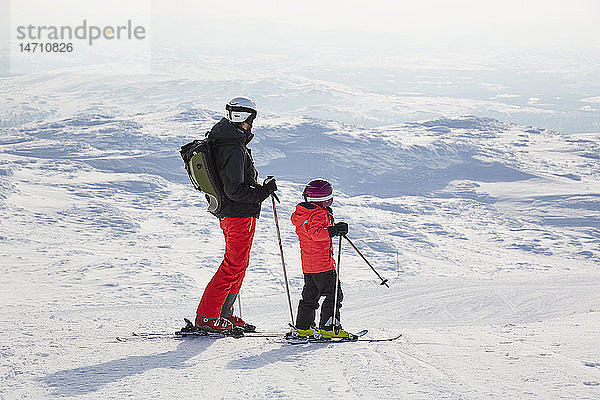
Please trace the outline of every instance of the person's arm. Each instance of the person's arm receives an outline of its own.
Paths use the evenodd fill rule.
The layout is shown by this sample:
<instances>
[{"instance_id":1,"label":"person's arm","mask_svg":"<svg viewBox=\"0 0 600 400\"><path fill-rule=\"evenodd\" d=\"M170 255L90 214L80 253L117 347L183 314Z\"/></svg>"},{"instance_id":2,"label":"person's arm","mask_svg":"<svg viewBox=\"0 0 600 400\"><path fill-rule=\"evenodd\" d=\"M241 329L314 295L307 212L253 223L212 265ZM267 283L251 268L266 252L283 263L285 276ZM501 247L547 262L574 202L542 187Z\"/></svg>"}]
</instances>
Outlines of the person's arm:
<instances>
[{"instance_id":1,"label":"person's arm","mask_svg":"<svg viewBox=\"0 0 600 400\"><path fill-rule=\"evenodd\" d=\"M330 237L328 227L330 223L329 219L326 214L320 213L310 216L306 225L306 230L310 238L315 241L329 241Z\"/></svg>"},{"instance_id":2,"label":"person's arm","mask_svg":"<svg viewBox=\"0 0 600 400\"><path fill-rule=\"evenodd\" d=\"M270 194L264 186L257 184L251 185L244 182L245 174L245 163L247 155L245 149L239 146L228 146L219 150L225 155L222 169L220 172L225 193L229 199L237 202L246 203L259 203L266 199Z\"/></svg>"}]
</instances>

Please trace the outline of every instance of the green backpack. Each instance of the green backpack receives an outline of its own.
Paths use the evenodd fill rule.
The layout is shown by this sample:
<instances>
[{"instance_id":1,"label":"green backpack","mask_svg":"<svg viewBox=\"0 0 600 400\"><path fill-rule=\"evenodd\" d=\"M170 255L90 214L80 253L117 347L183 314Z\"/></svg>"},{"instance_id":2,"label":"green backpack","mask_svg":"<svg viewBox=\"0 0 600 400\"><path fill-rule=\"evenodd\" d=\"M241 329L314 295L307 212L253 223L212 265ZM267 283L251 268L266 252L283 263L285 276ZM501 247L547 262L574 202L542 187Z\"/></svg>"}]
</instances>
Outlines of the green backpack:
<instances>
[{"instance_id":1,"label":"green backpack","mask_svg":"<svg viewBox=\"0 0 600 400\"><path fill-rule=\"evenodd\" d=\"M217 216L225 205L227 198L224 194L222 183L216 169L213 156L213 149L216 146L213 139L206 138L202 140L195 140L181 147L180 153L183 160L192 185L198 190L204 193L209 204L208 211Z\"/></svg>"}]
</instances>

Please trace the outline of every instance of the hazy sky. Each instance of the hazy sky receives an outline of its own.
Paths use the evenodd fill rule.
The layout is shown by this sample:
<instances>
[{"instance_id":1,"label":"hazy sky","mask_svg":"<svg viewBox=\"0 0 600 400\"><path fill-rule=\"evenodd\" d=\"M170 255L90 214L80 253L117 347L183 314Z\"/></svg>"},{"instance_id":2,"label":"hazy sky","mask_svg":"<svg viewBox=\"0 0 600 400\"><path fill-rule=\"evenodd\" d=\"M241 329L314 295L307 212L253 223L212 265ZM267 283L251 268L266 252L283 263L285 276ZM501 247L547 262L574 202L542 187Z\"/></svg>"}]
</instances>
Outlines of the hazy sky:
<instances>
[{"instance_id":1,"label":"hazy sky","mask_svg":"<svg viewBox=\"0 0 600 400\"><path fill-rule=\"evenodd\" d=\"M152 4L157 39L165 39L175 32L184 34L182 40L219 41L224 44L246 42L249 47L257 42L268 45L303 45L316 46L334 44L350 48L354 45L388 46L392 41L398 46L429 49L451 46L457 49L495 47L546 48L550 49L565 48L600 49L600 0L504 0L500 1L472 0L425 0L391 1L378 0L360 1L353 0L335 1L330 0L293 2L281 1L202 1L198 2L155 0Z\"/></svg>"},{"instance_id":2,"label":"hazy sky","mask_svg":"<svg viewBox=\"0 0 600 400\"><path fill-rule=\"evenodd\" d=\"M308 48L337 47L341 49L366 48L390 48L426 51L446 50L453 51L497 49L562 50L584 49L591 54L600 54L600 0L412 0L396 1L374 0L304 0L300 2L283 1L129 0L57 0L50 2L43 0L12 0L13 24L34 21L47 24L74 23L84 18L99 24L129 18L150 24L149 32L155 42L165 42L175 44L258 48L279 48L303 46Z\"/></svg>"}]
</instances>

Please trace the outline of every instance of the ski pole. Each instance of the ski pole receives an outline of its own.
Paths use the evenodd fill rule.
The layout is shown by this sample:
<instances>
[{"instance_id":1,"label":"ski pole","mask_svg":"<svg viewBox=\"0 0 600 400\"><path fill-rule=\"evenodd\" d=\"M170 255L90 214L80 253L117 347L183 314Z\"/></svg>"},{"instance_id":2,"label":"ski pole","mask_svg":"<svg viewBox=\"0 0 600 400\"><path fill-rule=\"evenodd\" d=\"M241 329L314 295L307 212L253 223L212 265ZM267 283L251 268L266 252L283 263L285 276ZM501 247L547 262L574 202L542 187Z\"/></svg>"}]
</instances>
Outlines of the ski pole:
<instances>
[{"instance_id":1,"label":"ski pole","mask_svg":"<svg viewBox=\"0 0 600 400\"><path fill-rule=\"evenodd\" d=\"M242 319L242 307L241 296L241 292L239 292L237 297L238 303L238 308L239 318Z\"/></svg>"},{"instance_id":2,"label":"ski pole","mask_svg":"<svg viewBox=\"0 0 600 400\"><path fill-rule=\"evenodd\" d=\"M337 319L336 320L337 308L337 302L339 286L339 273L341 258L342 242L342 238L341 235L339 239L338 254L338 261L336 267L336 278L334 298L334 305L332 321L332 330L335 334L336 323Z\"/></svg>"},{"instance_id":3,"label":"ski pole","mask_svg":"<svg viewBox=\"0 0 600 400\"><path fill-rule=\"evenodd\" d=\"M388 280L381 277L381 276L370 263L365 257L353 243L345 234L344 237L350 244L353 248L362 258L373 271L381 280L381 285L384 285L389 288L389 285L387 284Z\"/></svg>"},{"instance_id":4,"label":"ski pole","mask_svg":"<svg viewBox=\"0 0 600 400\"><path fill-rule=\"evenodd\" d=\"M287 296L291 319L291 324L295 329L294 319L289 288L288 281L287 273L285 264L284 255L281 237L276 208L275 200L280 201L273 192L271 195L273 211L276 228L281 257L282 265Z\"/></svg>"}]
</instances>

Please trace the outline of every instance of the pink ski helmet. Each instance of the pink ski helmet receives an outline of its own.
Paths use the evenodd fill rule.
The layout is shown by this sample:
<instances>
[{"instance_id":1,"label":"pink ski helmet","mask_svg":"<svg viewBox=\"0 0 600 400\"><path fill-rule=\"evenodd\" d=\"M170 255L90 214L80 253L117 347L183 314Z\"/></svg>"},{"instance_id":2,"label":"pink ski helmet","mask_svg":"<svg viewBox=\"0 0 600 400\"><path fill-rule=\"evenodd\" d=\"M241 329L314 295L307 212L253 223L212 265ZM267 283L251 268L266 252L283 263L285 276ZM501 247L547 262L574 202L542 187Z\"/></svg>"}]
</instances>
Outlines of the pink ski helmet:
<instances>
[{"instance_id":1,"label":"pink ski helmet","mask_svg":"<svg viewBox=\"0 0 600 400\"><path fill-rule=\"evenodd\" d=\"M327 181L323 179L314 179L309 182L305 187L303 193L304 200L308 202L313 202L323 207L329 207L333 202L333 188L331 184Z\"/></svg>"}]
</instances>

